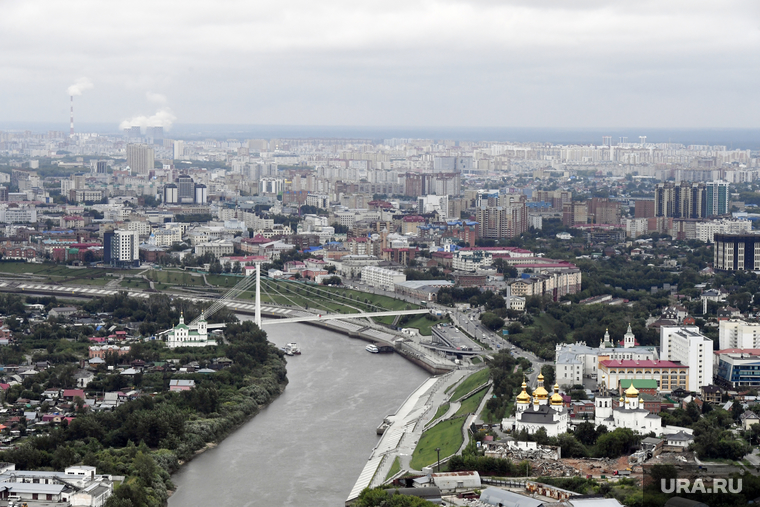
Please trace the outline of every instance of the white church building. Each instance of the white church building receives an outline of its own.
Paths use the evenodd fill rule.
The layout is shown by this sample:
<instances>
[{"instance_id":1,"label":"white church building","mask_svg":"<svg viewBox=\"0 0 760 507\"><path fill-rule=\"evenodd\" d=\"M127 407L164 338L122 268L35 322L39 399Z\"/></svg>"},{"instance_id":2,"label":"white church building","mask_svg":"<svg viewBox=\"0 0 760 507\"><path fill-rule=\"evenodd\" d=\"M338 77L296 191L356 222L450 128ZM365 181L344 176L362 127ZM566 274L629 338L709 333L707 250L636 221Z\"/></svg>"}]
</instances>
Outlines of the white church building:
<instances>
[{"instance_id":1,"label":"white church building","mask_svg":"<svg viewBox=\"0 0 760 507\"><path fill-rule=\"evenodd\" d=\"M559 385L555 384L554 393L549 399L549 394L543 385L544 381L543 374L538 374L538 386L531 397L527 392L527 384L523 381L522 392L517 396L516 403L515 432L525 430L532 435L543 427L549 437L555 437L568 431L569 413L564 406L563 399L559 392Z\"/></svg>"},{"instance_id":2,"label":"white church building","mask_svg":"<svg viewBox=\"0 0 760 507\"><path fill-rule=\"evenodd\" d=\"M628 428L643 434L653 432L658 435L662 432L662 426L660 415L652 414L643 407L643 403L639 396L639 391L631 384L622 397L615 404L606 387L606 380L603 375L599 388L599 394L595 400L595 426L604 425L610 431L619 428Z\"/></svg>"},{"instance_id":3,"label":"white church building","mask_svg":"<svg viewBox=\"0 0 760 507\"><path fill-rule=\"evenodd\" d=\"M207 323L202 313L196 324L186 325L184 321L184 314L182 313L180 317L178 325L167 332L166 343L169 348L184 347L194 347L217 346L217 341L213 338L209 338Z\"/></svg>"}]
</instances>

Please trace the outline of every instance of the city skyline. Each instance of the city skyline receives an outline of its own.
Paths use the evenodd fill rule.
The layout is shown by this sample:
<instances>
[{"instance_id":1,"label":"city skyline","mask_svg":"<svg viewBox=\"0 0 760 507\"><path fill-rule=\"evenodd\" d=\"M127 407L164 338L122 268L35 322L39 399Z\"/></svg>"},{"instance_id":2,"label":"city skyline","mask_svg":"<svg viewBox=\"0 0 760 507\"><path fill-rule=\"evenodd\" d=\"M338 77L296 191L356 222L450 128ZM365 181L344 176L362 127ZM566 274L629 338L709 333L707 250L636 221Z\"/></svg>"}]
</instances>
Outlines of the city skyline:
<instances>
[{"instance_id":1,"label":"city skyline","mask_svg":"<svg viewBox=\"0 0 760 507\"><path fill-rule=\"evenodd\" d=\"M0 65L0 122L67 122L71 86L90 82L74 96L75 122L171 126L175 122L192 124L323 125L595 128L601 126L665 128L757 128L756 68L760 38L753 22L760 8L751 2L686 2L621 4L545 2L539 6L523 2L399 2L361 4L331 2L316 4L294 0L282 4L230 2L222 6L190 1L180 9L167 2L96 3L6 2L0 9L0 41L5 49Z\"/></svg>"}]
</instances>

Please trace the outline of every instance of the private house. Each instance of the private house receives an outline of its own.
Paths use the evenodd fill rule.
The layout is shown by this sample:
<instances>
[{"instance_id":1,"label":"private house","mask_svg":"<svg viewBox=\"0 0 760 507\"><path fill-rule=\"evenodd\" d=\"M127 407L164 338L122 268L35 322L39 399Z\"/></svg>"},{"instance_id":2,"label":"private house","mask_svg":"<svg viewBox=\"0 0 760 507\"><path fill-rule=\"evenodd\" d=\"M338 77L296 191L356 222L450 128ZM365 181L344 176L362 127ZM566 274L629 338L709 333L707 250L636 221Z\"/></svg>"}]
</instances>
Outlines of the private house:
<instances>
[{"instance_id":1,"label":"private house","mask_svg":"<svg viewBox=\"0 0 760 507\"><path fill-rule=\"evenodd\" d=\"M171 392L188 391L194 389L195 385L195 381L193 380L175 379L170 380L169 389Z\"/></svg>"},{"instance_id":2,"label":"private house","mask_svg":"<svg viewBox=\"0 0 760 507\"><path fill-rule=\"evenodd\" d=\"M69 306L64 307L58 307L54 308L49 311L49 317L53 317L57 318L62 317L69 317L77 312L77 308Z\"/></svg>"}]
</instances>

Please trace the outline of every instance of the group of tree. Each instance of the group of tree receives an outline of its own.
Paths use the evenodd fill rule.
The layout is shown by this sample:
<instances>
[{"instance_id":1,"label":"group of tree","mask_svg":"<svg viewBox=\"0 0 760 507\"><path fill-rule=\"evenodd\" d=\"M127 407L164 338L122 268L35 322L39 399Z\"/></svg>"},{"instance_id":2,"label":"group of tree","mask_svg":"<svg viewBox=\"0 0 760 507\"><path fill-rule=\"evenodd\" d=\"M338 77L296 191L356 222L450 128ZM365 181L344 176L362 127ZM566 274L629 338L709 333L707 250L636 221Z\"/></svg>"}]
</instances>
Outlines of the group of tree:
<instances>
[{"instance_id":1,"label":"group of tree","mask_svg":"<svg viewBox=\"0 0 760 507\"><path fill-rule=\"evenodd\" d=\"M0 452L0 460L16 463L17 469L62 469L75 463L98 467L98 473L129 476L108 501L107 507L165 506L168 497L167 490L171 488L170 474L209 442L218 441L279 394L286 380L283 353L267 342L266 335L251 322L229 324L225 331L226 344L215 347L167 350L147 343L143 348L133 346L132 354L147 360L171 355L182 363L196 361L205 365L215 357L225 356L233 360L232 366L211 375L187 374L177 377L168 372L144 374L129 381L129 387L153 393L125 403L112 410L94 412L85 410L82 402L73 421L52 429L47 435L32 437L17 447ZM40 390L42 385L68 386L74 381L72 372L61 366L52 368L24 381L23 388L29 391ZM196 388L179 393L167 391L170 378L195 379ZM107 386L110 378L125 377L117 373L104 370L98 373L93 389L99 390Z\"/></svg>"}]
</instances>

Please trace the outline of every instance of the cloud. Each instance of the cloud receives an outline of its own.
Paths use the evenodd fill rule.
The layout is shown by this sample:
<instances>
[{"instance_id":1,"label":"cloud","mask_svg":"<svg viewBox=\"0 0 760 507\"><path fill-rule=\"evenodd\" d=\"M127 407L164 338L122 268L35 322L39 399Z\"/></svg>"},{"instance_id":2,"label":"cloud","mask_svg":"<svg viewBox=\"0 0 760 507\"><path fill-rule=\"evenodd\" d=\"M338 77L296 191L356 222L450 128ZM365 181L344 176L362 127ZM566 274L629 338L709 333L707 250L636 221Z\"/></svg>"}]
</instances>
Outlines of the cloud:
<instances>
[{"instance_id":1,"label":"cloud","mask_svg":"<svg viewBox=\"0 0 760 507\"><path fill-rule=\"evenodd\" d=\"M151 102L159 104L166 104L167 100L167 99L165 95L148 91L147 93L146 91L146 98Z\"/></svg>"},{"instance_id":2,"label":"cloud","mask_svg":"<svg viewBox=\"0 0 760 507\"><path fill-rule=\"evenodd\" d=\"M68 95L73 96L81 96L83 91L93 88L94 86L90 79L86 77L81 77L73 84L68 87L67 91Z\"/></svg>"},{"instance_id":3,"label":"cloud","mask_svg":"<svg viewBox=\"0 0 760 507\"><path fill-rule=\"evenodd\" d=\"M122 121L119 126L119 130L123 130L133 126L140 126L143 130L148 127L163 127L167 130L170 130L177 118L176 117L169 108L166 107L161 109L151 116L139 115L127 120Z\"/></svg>"},{"instance_id":4,"label":"cloud","mask_svg":"<svg viewBox=\"0 0 760 507\"><path fill-rule=\"evenodd\" d=\"M0 120L67 120L68 106L50 91L67 86L59 76L74 72L92 77L99 85L79 111L85 119L115 123L150 102L160 113L167 104L163 95L145 90L159 90L172 98L172 109L183 122L224 123L363 125L564 126L634 125L667 126L757 126L760 121L760 99L755 91L760 84L760 3L755 0L641 0L634 2L543 0L322 0L225 0L223 9L211 1L185 0L180 8L169 0L132 0L128 2L76 1L78 8L54 0L0 1Z\"/></svg>"}]
</instances>

